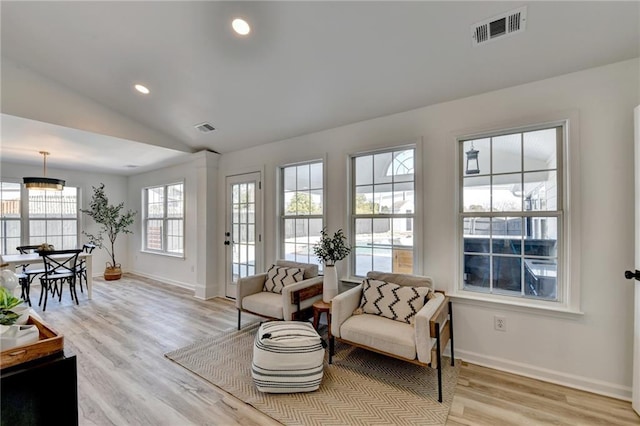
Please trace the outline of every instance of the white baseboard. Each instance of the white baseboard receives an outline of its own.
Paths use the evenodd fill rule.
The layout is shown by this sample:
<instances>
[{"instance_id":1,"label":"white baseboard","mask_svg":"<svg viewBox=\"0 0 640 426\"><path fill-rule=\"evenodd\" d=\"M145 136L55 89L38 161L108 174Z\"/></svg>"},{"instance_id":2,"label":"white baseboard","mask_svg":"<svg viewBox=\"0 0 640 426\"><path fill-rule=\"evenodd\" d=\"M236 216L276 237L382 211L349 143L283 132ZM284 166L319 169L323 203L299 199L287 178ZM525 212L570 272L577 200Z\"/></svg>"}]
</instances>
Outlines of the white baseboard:
<instances>
[{"instance_id":1,"label":"white baseboard","mask_svg":"<svg viewBox=\"0 0 640 426\"><path fill-rule=\"evenodd\" d=\"M583 377L562 372L529 365L495 357L480 354L455 348L455 357L467 362L473 364L539 380L585 391L627 401L631 401L632 393L631 387L627 387L603 381Z\"/></svg>"},{"instance_id":2,"label":"white baseboard","mask_svg":"<svg viewBox=\"0 0 640 426\"><path fill-rule=\"evenodd\" d=\"M178 281L169 279L163 276L158 276L137 271L127 271L133 274L152 279L168 284L193 291L195 290L195 287L191 284Z\"/></svg>"}]
</instances>

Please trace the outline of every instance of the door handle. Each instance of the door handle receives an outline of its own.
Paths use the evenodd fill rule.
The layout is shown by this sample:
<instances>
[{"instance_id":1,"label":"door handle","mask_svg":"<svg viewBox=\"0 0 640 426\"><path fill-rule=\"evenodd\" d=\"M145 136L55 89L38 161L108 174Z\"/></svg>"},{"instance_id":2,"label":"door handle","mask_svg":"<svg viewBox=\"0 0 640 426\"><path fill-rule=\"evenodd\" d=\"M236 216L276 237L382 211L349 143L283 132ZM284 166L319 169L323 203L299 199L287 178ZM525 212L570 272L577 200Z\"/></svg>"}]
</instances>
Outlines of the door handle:
<instances>
[{"instance_id":1,"label":"door handle","mask_svg":"<svg viewBox=\"0 0 640 426\"><path fill-rule=\"evenodd\" d=\"M225 242L224 240L224 245L230 245L230 241L226 240Z\"/></svg>"},{"instance_id":2,"label":"door handle","mask_svg":"<svg viewBox=\"0 0 640 426\"><path fill-rule=\"evenodd\" d=\"M635 270L635 273L631 271L625 271L625 278L628 279L634 279L640 281L640 272L639 270Z\"/></svg>"}]
</instances>

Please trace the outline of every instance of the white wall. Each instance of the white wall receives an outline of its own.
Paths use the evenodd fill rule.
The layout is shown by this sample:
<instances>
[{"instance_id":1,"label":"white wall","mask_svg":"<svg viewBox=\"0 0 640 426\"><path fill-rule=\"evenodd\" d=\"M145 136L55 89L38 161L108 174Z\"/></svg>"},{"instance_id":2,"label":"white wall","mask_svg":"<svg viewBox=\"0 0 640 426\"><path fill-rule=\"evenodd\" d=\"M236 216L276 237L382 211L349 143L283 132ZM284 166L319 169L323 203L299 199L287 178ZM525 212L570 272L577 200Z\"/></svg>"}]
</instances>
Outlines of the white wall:
<instances>
[{"instance_id":1,"label":"white wall","mask_svg":"<svg viewBox=\"0 0 640 426\"><path fill-rule=\"evenodd\" d=\"M142 190L146 187L183 182L185 186L185 240L184 256L171 256L143 251L142 230L142 215L138 215L133 226L137 231L136 237L130 240L132 271L138 274L174 284L194 291L195 296L203 299L216 296L218 292L218 286L215 277L218 261L218 248L214 234L216 221L215 188L217 188L217 164L219 155L204 151L192 155L188 161L174 166L129 177L128 191L130 203L143 212Z\"/></svg>"},{"instance_id":2,"label":"white wall","mask_svg":"<svg viewBox=\"0 0 640 426\"><path fill-rule=\"evenodd\" d=\"M347 158L350 153L422 140L424 249L418 261L424 264L424 273L433 277L437 287L450 292L455 287L456 251L456 137L473 132L537 123L544 118L567 115L576 118L571 124L573 133L578 132L580 151L576 152L581 168L577 179L581 181L579 239L582 315L564 315L514 309L499 304L456 301L454 306L456 355L473 362L623 398L630 398L632 364L633 288L623 277L623 271L633 266L633 109L640 101L638 82L639 64L637 59L602 67L341 127L224 155L220 164L219 197L224 193L224 176L252 169L266 171L263 181L265 208L265 266L277 258L276 170L279 165L326 156L327 184L327 224L329 229L348 228L347 207ZM507 332L493 331L493 317L497 313L507 319ZM220 214L217 225L223 230L224 218ZM222 268L218 280L222 285L224 278Z\"/></svg>"},{"instance_id":3,"label":"white wall","mask_svg":"<svg viewBox=\"0 0 640 426\"><path fill-rule=\"evenodd\" d=\"M98 175L90 173L58 169L47 167L47 176L66 180L66 185L80 188L81 207L88 210L90 199L93 193L92 187L97 187L101 183L105 183L105 192L111 204L117 204L125 200L125 209L137 210L137 206L133 206L127 202L127 177L103 174ZM0 162L0 173L2 180L20 182L24 176L42 176L42 167ZM128 240L132 234L121 234L117 237L115 249L116 261L120 263L124 271L128 271L130 266L129 259ZM110 258L104 249L95 249L92 259L94 276L99 276L103 274L106 263ZM93 220L84 214L80 214L80 227L90 233L97 233L98 227ZM80 244L89 240L81 233L80 238ZM135 232L136 228L130 228Z\"/></svg>"}]
</instances>

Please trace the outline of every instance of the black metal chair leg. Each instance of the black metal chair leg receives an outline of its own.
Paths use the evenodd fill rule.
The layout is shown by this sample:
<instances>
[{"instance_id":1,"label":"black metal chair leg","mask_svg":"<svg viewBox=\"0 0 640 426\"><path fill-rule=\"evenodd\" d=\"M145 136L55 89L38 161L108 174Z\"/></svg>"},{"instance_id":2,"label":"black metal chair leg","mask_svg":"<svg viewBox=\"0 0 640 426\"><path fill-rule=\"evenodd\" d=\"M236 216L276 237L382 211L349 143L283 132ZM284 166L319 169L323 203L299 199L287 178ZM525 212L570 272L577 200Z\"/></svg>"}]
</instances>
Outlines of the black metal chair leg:
<instances>
[{"instance_id":1,"label":"black metal chair leg","mask_svg":"<svg viewBox=\"0 0 640 426\"><path fill-rule=\"evenodd\" d=\"M43 297L44 293L48 291L48 289L45 283L41 280L41 292L40 294L38 306L41 306L42 304Z\"/></svg>"},{"instance_id":2,"label":"black metal chair leg","mask_svg":"<svg viewBox=\"0 0 640 426\"><path fill-rule=\"evenodd\" d=\"M451 349L451 366L455 366L454 347L454 340L453 321L452 301L450 300L449 300L449 318Z\"/></svg>"},{"instance_id":3,"label":"black metal chair leg","mask_svg":"<svg viewBox=\"0 0 640 426\"><path fill-rule=\"evenodd\" d=\"M19 280L21 287L21 298L29 304L27 305L31 307L30 294L29 296L30 290L29 281L27 277L21 277Z\"/></svg>"},{"instance_id":4,"label":"black metal chair leg","mask_svg":"<svg viewBox=\"0 0 640 426\"><path fill-rule=\"evenodd\" d=\"M82 283L83 279L83 273L81 272L77 274L77 279L81 292L82 294L83 292L83 287Z\"/></svg>"},{"instance_id":5,"label":"black metal chair leg","mask_svg":"<svg viewBox=\"0 0 640 426\"><path fill-rule=\"evenodd\" d=\"M48 296L48 283L46 288L43 288L42 292L44 293L44 299L43 312L46 311L46 308ZM41 296L42 298L42 293Z\"/></svg>"},{"instance_id":6,"label":"black metal chair leg","mask_svg":"<svg viewBox=\"0 0 640 426\"><path fill-rule=\"evenodd\" d=\"M241 326L241 311L242 310L238 309L238 320L237 329L240 330Z\"/></svg>"},{"instance_id":7,"label":"black metal chair leg","mask_svg":"<svg viewBox=\"0 0 640 426\"><path fill-rule=\"evenodd\" d=\"M329 340L329 364L332 364L332 360L334 353L335 344L335 340L333 336L331 336Z\"/></svg>"},{"instance_id":8,"label":"black metal chair leg","mask_svg":"<svg viewBox=\"0 0 640 426\"><path fill-rule=\"evenodd\" d=\"M69 284L72 295L72 302L75 296L75 298L76 305L79 305L79 302L76 289L75 283L75 279L69 279L72 280Z\"/></svg>"},{"instance_id":9,"label":"black metal chair leg","mask_svg":"<svg viewBox=\"0 0 640 426\"><path fill-rule=\"evenodd\" d=\"M437 362L437 367L438 389L438 401L442 404L442 376L441 353L440 330L440 324L436 322L436 342L437 356L436 354Z\"/></svg>"}]
</instances>

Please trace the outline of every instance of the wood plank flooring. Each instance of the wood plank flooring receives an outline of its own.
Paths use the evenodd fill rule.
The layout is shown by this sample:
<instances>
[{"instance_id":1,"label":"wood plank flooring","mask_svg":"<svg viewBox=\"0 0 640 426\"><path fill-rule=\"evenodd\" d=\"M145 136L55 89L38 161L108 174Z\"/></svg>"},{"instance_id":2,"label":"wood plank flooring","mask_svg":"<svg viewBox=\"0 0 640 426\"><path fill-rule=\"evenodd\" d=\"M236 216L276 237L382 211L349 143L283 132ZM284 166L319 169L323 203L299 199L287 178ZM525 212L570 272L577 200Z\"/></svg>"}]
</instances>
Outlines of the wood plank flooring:
<instances>
[{"instance_id":1,"label":"wood plank flooring","mask_svg":"<svg viewBox=\"0 0 640 426\"><path fill-rule=\"evenodd\" d=\"M189 344L205 335L236 328L237 312L232 302L219 298L206 301L195 299L190 291L148 279L127 274L119 282L94 279L93 300L88 301L85 294L79 294L80 306L72 305L67 289L61 302L49 299L46 313L36 306L40 288L34 288L31 295L35 311L65 335L65 348L78 356L79 421L81 425L273 425L278 423L164 357L164 353ZM630 403L542 382L465 363L462 367L447 425L640 425L640 419L631 408ZM258 317L243 314L243 325L258 321Z\"/></svg>"}]
</instances>

